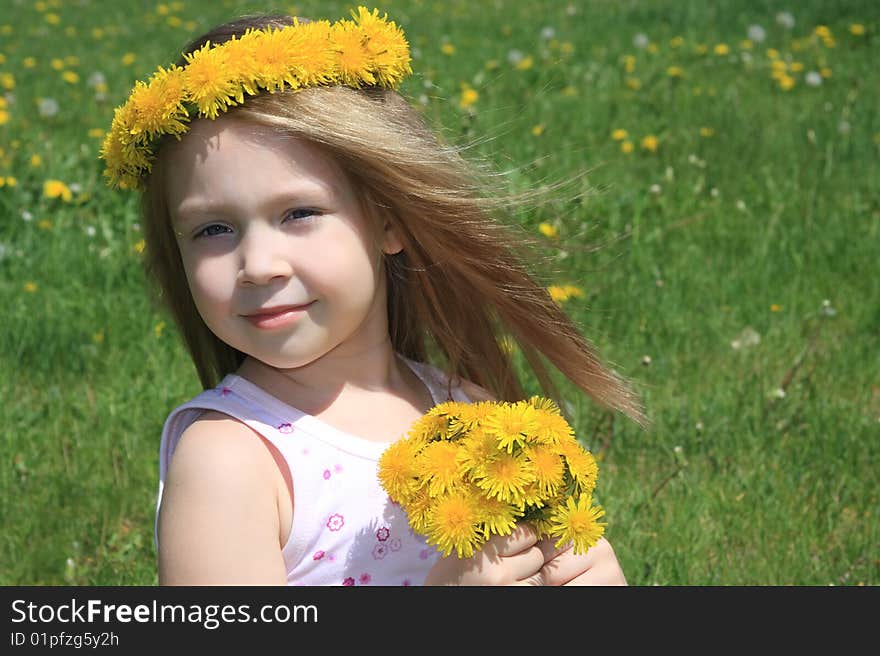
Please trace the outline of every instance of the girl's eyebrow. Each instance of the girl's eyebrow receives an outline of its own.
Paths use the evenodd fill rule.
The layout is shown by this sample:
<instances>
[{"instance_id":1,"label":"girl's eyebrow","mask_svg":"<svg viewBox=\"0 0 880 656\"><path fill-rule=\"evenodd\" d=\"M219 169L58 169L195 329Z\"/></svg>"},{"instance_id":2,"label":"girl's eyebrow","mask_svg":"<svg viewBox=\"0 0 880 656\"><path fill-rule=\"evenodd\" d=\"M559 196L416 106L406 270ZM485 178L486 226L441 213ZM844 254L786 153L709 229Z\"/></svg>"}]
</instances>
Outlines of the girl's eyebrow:
<instances>
[{"instance_id":1,"label":"girl's eyebrow","mask_svg":"<svg viewBox=\"0 0 880 656\"><path fill-rule=\"evenodd\" d=\"M265 210L289 204L295 204L325 202L326 196L325 190L319 187L308 187L304 188L286 190L273 195L258 209ZM174 212L175 217L181 221L194 218L205 214L220 213L236 209L234 205L221 201L214 201L196 197L185 199Z\"/></svg>"}]
</instances>

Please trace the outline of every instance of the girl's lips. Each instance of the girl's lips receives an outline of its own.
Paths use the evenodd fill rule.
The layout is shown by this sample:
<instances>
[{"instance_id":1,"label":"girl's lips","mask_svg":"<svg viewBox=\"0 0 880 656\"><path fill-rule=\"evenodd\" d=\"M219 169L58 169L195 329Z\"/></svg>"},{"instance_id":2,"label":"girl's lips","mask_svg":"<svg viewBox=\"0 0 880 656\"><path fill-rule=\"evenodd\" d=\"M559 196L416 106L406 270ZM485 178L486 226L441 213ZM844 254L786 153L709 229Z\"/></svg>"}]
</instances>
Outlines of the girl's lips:
<instances>
[{"instance_id":1,"label":"girl's lips","mask_svg":"<svg viewBox=\"0 0 880 656\"><path fill-rule=\"evenodd\" d=\"M314 301L305 305L271 308L258 314L244 315L244 317L255 326L262 329L270 329L284 327L298 320L311 305Z\"/></svg>"}]
</instances>

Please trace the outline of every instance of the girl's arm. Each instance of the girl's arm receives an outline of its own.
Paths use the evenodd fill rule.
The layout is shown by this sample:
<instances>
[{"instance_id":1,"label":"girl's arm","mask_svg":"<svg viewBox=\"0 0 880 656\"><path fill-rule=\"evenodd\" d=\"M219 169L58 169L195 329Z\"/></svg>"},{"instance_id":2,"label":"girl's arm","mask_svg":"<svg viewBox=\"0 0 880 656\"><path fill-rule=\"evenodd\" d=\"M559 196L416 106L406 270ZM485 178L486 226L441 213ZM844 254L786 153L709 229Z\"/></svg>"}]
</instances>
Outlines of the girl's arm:
<instances>
[{"instance_id":1,"label":"girl's arm","mask_svg":"<svg viewBox=\"0 0 880 656\"><path fill-rule=\"evenodd\" d=\"M214 419L199 419L184 432L176 449L166 477L158 523L159 585L286 585L286 573L279 543L279 523L276 488L272 472L277 469L268 450L261 443L257 435L244 425L216 412Z\"/></svg>"}]
</instances>

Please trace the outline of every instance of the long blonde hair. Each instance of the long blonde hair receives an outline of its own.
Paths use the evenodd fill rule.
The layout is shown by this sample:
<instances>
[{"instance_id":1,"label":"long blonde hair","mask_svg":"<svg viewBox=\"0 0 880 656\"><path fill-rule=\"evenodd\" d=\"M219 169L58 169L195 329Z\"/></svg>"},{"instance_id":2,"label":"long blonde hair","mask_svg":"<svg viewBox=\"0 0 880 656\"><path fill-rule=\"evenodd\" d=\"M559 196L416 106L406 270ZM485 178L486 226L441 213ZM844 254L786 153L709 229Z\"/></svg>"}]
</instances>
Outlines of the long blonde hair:
<instances>
[{"instance_id":1,"label":"long blonde hair","mask_svg":"<svg viewBox=\"0 0 880 656\"><path fill-rule=\"evenodd\" d=\"M336 86L255 95L227 113L239 120L272 128L321 148L339 164L359 194L362 205L375 226L390 223L404 244L401 253L385 256L389 331L394 350L411 359L432 362L447 372L451 386L462 377L486 388L501 400L517 400L525 395L511 360L509 341L515 341L546 395L558 399L558 392L549 375L545 360L603 407L623 412L644 428L647 424L639 399L628 383L604 364L591 343L529 272L523 238L504 221L512 196L499 192L485 168L463 158L458 149L442 144L417 111L399 93L385 89ZM183 335L203 386L208 389L239 366L246 356L217 338L201 319L189 291L165 199L165 172L170 164L160 145L157 160L142 197L148 268ZM290 24L289 16L249 16L217 27L193 41L185 50L190 53L209 40L216 45L248 29Z\"/></svg>"}]
</instances>

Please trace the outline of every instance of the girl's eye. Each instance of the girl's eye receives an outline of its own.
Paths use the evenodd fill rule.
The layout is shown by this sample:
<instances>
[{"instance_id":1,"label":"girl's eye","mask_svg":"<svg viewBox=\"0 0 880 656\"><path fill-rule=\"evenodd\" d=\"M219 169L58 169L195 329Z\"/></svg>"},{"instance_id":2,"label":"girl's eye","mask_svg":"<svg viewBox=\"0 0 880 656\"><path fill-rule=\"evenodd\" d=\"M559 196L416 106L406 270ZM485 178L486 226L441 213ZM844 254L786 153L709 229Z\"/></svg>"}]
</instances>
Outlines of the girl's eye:
<instances>
[{"instance_id":1,"label":"girl's eye","mask_svg":"<svg viewBox=\"0 0 880 656\"><path fill-rule=\"evenodd\" d=\"M299 222L305 222L310 219L316 217L320 214L317 210L306 208L297 208L287 212L284 219L290 219Z\"/></svg>"},{"instance_id":2,"label":"girl's eye","mask_svg":"<svg viewBox=\"0 0 880 656\"><path fill-rule=\"evenodd\" d=\"M220 224L210 224L198 232L195 236L196 238L204 236L209 237L224 234L231 231L227 226Z\"/></svg>"}]
</instances>

